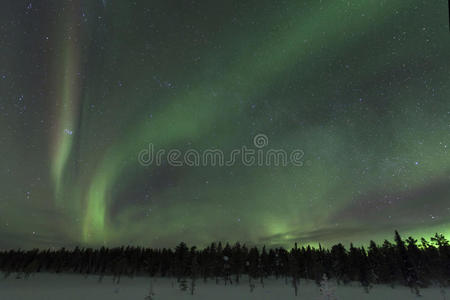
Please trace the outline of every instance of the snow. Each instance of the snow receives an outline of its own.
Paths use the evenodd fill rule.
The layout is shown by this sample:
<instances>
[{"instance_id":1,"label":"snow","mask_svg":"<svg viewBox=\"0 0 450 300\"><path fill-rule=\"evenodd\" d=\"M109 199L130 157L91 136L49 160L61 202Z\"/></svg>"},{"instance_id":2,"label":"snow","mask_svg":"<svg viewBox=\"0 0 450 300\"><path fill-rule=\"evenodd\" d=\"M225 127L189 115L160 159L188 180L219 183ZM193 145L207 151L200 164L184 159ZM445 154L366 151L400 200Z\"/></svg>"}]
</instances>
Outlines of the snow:
<instances>
[{"instance_id":1,"label":"snow","mask_svg":"<svg viewBox=\"0 0 450 300\"><path fill-rule=\"evenodd\" d=\"M140 277L130 278L122 277L119 285L113 282L113 278L106 275L100 283L98 276L85 277L81 275L59 274L35 274L26 279L21 276L18 280L15 273L6 278L0 275L0 299L15 300L51 300L55 299L74 300L86 299L85 300L144 299L158 300L163 299L212 299L216 300L227 299L245 300L290 299L356 299L360 300L369 299L413 299L418 298L408 288L400 286L394 288L379 285L372 288L368 294L356 283L346 286L338 286L333 282L328 282L328 287L333 291L335 298L330 298L320 293L320 287L311 281L300 280L298 296L294 296L294 290L291 284L286 285L284 279L277 280L273 278L264 280L264 288L258 280L253 280L255 287L252 293L247 278L241 278L240 284L226 285L222 281L217 285L214 280L210 280L205 284L202 279L197 279L194 295L191 295L189 288L191 283L189 278L187 282L188 291L181 291L176 279L164 278L151 278ZM437 300L444 299L440 289L436 287L421 290L422 297L419 299L430 299ZM150 298L146 298L150 292L150 284L154 295ZM446 295L450 295L450 289L446 288Z\"/></svg>"}]
</instances>

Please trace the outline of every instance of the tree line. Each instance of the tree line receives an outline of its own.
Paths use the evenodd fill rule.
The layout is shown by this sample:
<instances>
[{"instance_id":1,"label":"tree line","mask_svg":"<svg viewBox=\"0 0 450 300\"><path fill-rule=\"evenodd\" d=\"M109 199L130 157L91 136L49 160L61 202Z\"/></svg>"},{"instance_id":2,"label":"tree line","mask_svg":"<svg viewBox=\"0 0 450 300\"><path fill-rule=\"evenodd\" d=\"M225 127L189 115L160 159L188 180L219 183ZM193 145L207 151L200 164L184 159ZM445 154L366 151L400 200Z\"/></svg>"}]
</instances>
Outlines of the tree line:
<instances>
[{"instance_id":1,"label":"tree line","mask_svg":"<svg viewBox=\"0 0 450 300\"><path fill-rule=\"evenodd\" d=\"M134 247L107 248L103 247L98 249L82 248L51 250L12 250L0 252L0 270L7 276L13 273L26 277L34 273L44 272L59 273L75 273L87 275L98 275L100 280L106 275L111 275L118 284L122 276L176 277L182 289L186 289L190 278L192 293L196 280L215 280L216 283L233 284L239 283L245 274L251 288L256 281L263 285L266 278L270 276L283 279L294 287L296 295L301 279L311 279L320 284L324 277L336 280L338 284L345 284L354 281L360 282L361 286L368 291L373 284L406 285L419 295L419 289L431 285L448 286L450 282L450 243L443 235L437 233L428 241L423 238L419 241L411 237L403 240L395 230L394 243L385 240L381 245L371 241L367 248L351 246L347 249L340 243L328 249L322 247L296 246L288 251L284 248L248 247L239 243L231 244L214 243L203 249L188 246L182 242L174 249L157 249Z\"/></svg>"}]
</instances>

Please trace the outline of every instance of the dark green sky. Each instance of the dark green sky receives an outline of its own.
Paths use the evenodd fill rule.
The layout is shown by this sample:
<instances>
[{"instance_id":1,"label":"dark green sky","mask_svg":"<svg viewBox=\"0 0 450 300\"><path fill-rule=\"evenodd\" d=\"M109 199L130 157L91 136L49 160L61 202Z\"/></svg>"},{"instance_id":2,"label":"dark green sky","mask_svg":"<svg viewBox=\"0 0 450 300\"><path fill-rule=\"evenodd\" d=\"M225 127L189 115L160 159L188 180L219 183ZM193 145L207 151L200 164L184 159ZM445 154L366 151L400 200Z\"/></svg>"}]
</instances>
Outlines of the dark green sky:
<instances>
[{"instance_id":1,"label":"dark green sky","mask_svg":"<svg viewBox=\"0 0 450 300\"><path fill-rule=\"evenodd\" d=\"M181 240L201 246L215 240L289 246L295 242L327 245L337 242L365 243L371 239L378 241L391 237L394 229L416 236L429 236L437 231L450 235L450 42L447 1L368 0L364 1L321 0L195 1L128 1L98 0L25 1L7 0L0 5L0 247L40 247L85 245L89 246L131 244L157 247L174 245ZM288 152L301 148L303 166L245 166L241 161L229 166L174 167L169 164L141 166L137 155L151 143L157 149L196 150L218 149L226 153L243 148L256 149L252 139L258 134L266 135L269 143L263 150L282 149Z\"/></svg>"}]
</instances>

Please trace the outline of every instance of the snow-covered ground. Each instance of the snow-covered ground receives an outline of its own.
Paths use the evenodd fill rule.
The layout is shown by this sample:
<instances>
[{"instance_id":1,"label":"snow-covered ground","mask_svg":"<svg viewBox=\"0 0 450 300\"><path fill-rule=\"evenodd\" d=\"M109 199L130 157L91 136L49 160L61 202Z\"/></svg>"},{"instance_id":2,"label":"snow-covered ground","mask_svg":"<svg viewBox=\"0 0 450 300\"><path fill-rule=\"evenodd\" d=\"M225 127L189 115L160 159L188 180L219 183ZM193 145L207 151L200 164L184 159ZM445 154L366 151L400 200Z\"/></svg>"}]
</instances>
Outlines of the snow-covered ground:
<instances>
[{"instance_id":1,"label":"snow-covered ground","mask_svg":"<svg viewBox=\"0 0 450 300\"><path fill-rule=\"evenodd\" d=\"M292 285L286 285L283 279L266 279L263 287L256 281L254 290L250 293L250 288L247 280L243 278L240 284L226 285L222 282L216 284L214 280L209 280L206 284L201 280L197 280L194 295L189 292L190 280L187 281L188 291L181 291L176 279L160 278L122 278L119 284L113 283L112 277L104 277L101 283L98 276L90 276L86 278L80 275L56 274L40 274L32 275L28 279L18 278L14 273L5 279L1 273L0 278L0 300L7 300L92 300L110 300L119 299L134 300L201 299L254 300L273 299L280 300L289 299L338 299L342 300L349 299L381 299L385 300L418 299L408 288L398 286L394 288L383 286L374 286L368 294L355 283L350 286L338 286L329 282L330 290L334 290L335 298L329 298L322 296L319 288L314 282L301 280L297 297L295 297ZM442 291L438 288L427 288L420 291L422 295L419 299L441 300L450 298L450 289L446 289L446 298L442 295ZM148 299L151 284L154 296Z\"/></svg>"}]
</instances>

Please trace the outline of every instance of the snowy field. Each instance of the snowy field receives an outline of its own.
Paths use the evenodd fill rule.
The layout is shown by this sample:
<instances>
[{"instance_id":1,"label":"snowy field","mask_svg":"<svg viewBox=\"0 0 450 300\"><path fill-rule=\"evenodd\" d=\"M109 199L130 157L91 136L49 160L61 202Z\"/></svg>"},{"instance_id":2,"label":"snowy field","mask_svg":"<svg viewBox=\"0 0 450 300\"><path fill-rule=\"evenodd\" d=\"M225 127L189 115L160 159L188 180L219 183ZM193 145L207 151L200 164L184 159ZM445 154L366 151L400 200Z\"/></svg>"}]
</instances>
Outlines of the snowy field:
<instances>
[{"instance_id":1,"label":"snowy field","mask_svg":"<svg viewBox=\"0 0 450 300\"><path fill-rule=\"evenodd\" d=\"M421 290L422 297L418 298L407 288L399 286L393 288L385 286L374 286L368 294L356 283L351 286L336 286L331 282L329 291L334 289L335 298L322 295L320 289L314 282L301 280L297 298L294 294L294 290L291 285L286 285L284 280L266 279L263 288L258 281L252 293L246 279L242 279L240 284L226 285L221 281L218 285L211 279L206 284L201 280L197 280L194 295L189 292L190 280L187 281L188 291L181 291L176 279L160 278L122 278L120 284L113 283L112 277L105 277L101 283L98 276L90 276L86 278L80 275L72 275L40 274L32 275L28 279L18 278L15 274L11 274L8 278L0 277L0 300L61 300L109 300L120 299L135 300L198 299L256 300L271 299L281 300L286 299L384 299L428 299L436 300L450 299L450 289L446 289L446 299L439 288L429 288ZM149 298L150 290L152 284L153 296Z\"/></svg>"}]
</instances>

